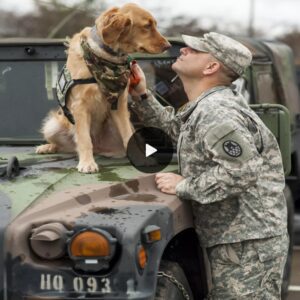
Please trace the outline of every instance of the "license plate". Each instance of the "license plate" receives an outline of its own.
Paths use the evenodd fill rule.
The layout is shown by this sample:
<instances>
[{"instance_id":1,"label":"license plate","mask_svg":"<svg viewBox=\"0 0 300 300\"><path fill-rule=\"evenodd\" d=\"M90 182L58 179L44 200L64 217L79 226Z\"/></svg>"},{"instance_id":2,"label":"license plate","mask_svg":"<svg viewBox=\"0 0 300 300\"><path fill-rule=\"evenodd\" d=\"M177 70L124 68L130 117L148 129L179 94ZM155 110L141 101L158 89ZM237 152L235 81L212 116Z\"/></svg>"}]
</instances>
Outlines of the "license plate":
<instances>
[{"instance_id":1,"label":"license plate","mask_svg":"<svg viewBox=\"0 0 300 300\"><path fill-rule=\"evenodd\" d=\"M102 278L90 276L88 277L64 277L63 275L47 274L40 274L40 290L43 291L60 291L58 292L68 291L68 292L72 291L80 293L84 292L93 293L99 292L102 293L111 293L111 287L109 278Z\"/></svg>"}]
</instances>

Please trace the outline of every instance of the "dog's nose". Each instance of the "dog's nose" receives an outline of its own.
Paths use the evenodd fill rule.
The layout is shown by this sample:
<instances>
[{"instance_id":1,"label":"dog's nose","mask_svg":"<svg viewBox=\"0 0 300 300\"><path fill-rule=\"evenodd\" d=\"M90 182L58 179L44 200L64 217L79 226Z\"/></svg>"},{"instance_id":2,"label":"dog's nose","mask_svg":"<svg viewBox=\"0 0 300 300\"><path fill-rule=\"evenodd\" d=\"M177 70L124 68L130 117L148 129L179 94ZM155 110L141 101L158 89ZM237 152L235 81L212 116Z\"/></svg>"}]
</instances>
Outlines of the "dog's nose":
<instances>
[{"instance_id":1,"label":"dog's nose","mask_svg":"<svg viewBox=\"0 0 300 300\"><path fill-rule=\"evenodd\" d=\"M171 44L168 42L164 44L166 45L163 46L164 51L170 48L171 48Z\"/></svg>"}]
</instances>

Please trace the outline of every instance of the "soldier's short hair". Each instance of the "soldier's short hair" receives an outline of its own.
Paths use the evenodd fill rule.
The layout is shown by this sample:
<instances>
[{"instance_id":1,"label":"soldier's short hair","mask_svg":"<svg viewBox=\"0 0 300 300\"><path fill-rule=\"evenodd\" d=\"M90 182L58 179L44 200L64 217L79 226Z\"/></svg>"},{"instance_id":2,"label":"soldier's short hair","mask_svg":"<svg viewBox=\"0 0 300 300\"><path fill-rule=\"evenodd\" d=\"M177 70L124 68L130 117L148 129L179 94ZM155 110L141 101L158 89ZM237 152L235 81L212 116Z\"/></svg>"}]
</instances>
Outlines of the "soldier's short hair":
<instances>
[{"instance_id":1,"label":"soldier's short hair","mask_svg":"<svg viewBox=\"0 0 300 300\"><path fill-rule=\"evenodd\" d=\"M235 72L222 63L220 64L221 66L221 70L225 78L225 80L227 80L231 83L239 78L240 76Z\"/></svg>"}]
</instances>

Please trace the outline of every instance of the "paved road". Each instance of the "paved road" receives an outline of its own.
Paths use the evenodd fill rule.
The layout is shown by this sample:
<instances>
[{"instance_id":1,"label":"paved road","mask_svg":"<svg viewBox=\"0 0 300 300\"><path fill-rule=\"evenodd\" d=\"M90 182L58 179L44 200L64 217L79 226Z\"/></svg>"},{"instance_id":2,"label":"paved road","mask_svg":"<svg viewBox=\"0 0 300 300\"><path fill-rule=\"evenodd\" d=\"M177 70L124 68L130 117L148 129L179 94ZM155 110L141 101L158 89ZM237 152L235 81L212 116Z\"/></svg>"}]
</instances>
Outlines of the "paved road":
<instances>
[{"instance_id":1,"label":"paved road","mask_svg":"<svg viewBox=\"0 0 300 300\"><path fill-rule=\"evenodd\" d=\"M300 246L295 246L294 248L292 264L292 270L290 284L289 289L289 293L287 299L288 300L299 300L300 298Z\"/></svg>"}]
</instances>

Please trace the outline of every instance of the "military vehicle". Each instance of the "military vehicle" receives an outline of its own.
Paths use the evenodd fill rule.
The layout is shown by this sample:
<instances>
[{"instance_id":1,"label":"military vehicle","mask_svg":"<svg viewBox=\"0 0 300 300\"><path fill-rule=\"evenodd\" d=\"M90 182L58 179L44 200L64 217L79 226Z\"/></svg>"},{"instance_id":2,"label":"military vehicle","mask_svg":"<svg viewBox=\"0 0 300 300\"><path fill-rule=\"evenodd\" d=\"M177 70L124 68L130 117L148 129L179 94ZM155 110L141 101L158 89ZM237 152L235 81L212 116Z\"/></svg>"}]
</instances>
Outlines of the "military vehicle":
<instances>
[{"instance_id":1,"label":"military vehicle","mask_svg":"<svg viewBox=\"0 0 300 300\"><path fill-rule=\"evenodd\" d=\"M114 159L97 156L97 162L101 168L98 174L81 174L75 169L77 158L75 154L35 155L35 146L43 142L39 130L43 119L49 110L58 108L53 92L58 74L66 59L62 40L41 40L7 39L0 41L0 196L1 213L0 224L0 299L8 300L57 299L205 299L210 284L205 255L198 243L194 228L190 205L176 197L159 192L154 183L154 175L140 172L125 159ZM284 44L244 38L240 40L254 53L253 63L244 77L235 82L235 89L242 93L257 112L276 135L282 152L287 181L285 193L289 209L289 231L291 235L291 249L293 236L293 207L299 187L299 121L300 105L291 50ZM170 39L172 47L162 55L134 55L146 73L150 88L164 105L172 105L178 110L187 100L180 81L175 78L171 66L183 45L181 39ZM283 294L286 295L290 270L291 251L290 251L284 277ZM172 162L164 171L177 171L176 154ZM137 128L141 127L137 117L133 115L133 122Z\"/></svg>"}]
</instances>

